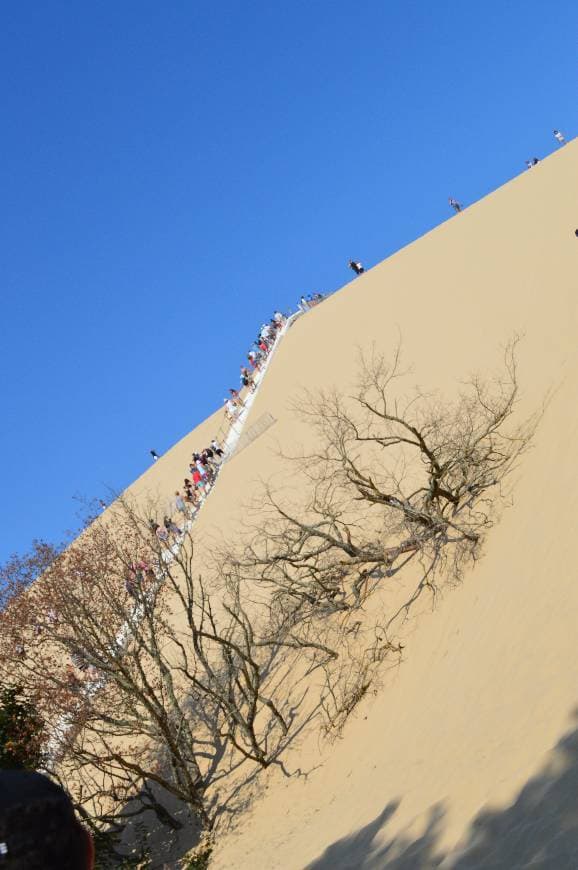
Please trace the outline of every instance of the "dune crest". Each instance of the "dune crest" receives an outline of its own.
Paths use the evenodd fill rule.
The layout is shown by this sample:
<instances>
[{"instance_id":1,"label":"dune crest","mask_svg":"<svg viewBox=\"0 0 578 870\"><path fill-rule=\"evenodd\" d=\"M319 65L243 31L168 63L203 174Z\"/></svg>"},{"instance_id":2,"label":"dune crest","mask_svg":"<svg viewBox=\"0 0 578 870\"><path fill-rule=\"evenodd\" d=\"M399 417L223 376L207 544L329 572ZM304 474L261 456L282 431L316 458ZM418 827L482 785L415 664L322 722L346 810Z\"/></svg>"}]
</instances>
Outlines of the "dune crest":
<instances>
[{"instance_id":1,"label":"dune crest","mask_svg":"<svg viewBox=\"0 0 578 870\"><path fill-rule=\"evenodd\" d=\"M489 537L483 558L460 587L445 594L433 613L425 613L413 624L401 667L389 672L378 694L363 701L345 727L342 739L319 752L318 738L307 738L284 759L286 768L308 774L287 779L273 770L260 797L217 844L212 866L264 868L525 866L542 854L545 866L572 867L578 854L578 835L565 815L575 804L576 760L577 657L573 615L578 599L570 547L577 506L575 461L577 362L575 195L578 178L578 143L573 143L357 279L294 326L273 363L251 413L272 412L278 423L226 469L202 524L207 536L232 524L258 473L266 478L276 472L275 444L286 447L307 437L288 409L288 398L300 388L349 384L357 346L393 347L401 331L406 358L413 364L415 383L451 393L456 375L493 369L499 347L515 331L525 334L520 349L521 412L531 412L550 390L555 390L531 452L522 459L511 506Z\"/></svg>"}]
</instances>

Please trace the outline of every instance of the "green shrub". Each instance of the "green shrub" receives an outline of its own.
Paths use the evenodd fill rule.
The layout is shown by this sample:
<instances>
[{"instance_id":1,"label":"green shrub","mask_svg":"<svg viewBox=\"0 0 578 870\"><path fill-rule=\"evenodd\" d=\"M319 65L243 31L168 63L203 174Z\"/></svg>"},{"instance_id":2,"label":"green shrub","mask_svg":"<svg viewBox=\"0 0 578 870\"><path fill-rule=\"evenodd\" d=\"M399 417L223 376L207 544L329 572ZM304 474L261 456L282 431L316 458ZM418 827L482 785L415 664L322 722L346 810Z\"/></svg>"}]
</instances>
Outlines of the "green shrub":
<instances>
[{"instance_id":1,"label":"green shrub","mask_svg":"<svg viewBox=\"0 0 578 870\"><path fill-rule=\"evenodd\" d=\"M21 687L17 686L0 688L0 768L37 770L41 765L43 758L43 748L45 740L45 734L44 723L31 702L24 698Z\"/></svg>"}]
</instances>

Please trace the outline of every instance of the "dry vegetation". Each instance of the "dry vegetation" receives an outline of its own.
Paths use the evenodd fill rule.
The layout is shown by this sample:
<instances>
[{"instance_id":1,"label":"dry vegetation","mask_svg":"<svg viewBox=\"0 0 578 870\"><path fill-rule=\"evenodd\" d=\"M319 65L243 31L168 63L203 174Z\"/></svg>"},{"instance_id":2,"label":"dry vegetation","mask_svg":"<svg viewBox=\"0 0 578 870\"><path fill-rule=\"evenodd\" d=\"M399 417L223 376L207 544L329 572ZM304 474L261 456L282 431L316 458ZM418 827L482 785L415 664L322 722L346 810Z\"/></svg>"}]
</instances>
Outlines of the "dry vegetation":
<instances>
[{"instance_id":1,"label":"dry vegetation","mask_svg":"<svg viewBox=\"0 0 578 870\"><path fill-rule=\"evenodd\" d=\"M440 582L460 579L465 567L477 559L485 536L495 521L504 482L531 439L538 417L517 424L515 414L518 389L514 340L505 348L503 368L496 378L465 381L452 403L416 389L404 395L400 353L389 363L376 353L361 358L358 383L351 397L335 391L301 395L295 410L314 428L316 450L287 460L305 483L305 501L289 503L280 492L266 488L254 526L242 546L220 554L210 575L198 574L191 531L185 531L169 556L165 546L150 537L149 512L119 498L110 519L95 518L72 546L60 554L39 546L29 558L12 560L3 570L6 592L0 644L0 682L6 686L18 680L52 729L46 769L64 781L82 815L97 830L121 830L129 818L152 809L164 825L176 828L182 823L167 807L173 799L187 807L208 831L226 810L224 781L233 776L237 795L240 766L280 764L283 751L308 716L321 712L326 731L338 731L371 685L384 660L401 653L394 624L425 590L435 591ZM410 566L416 581L395 613L371 605L390 581ZM317 692L314 703L301 707L300 684L304 681Z\"/></svg>"}]
</instances>

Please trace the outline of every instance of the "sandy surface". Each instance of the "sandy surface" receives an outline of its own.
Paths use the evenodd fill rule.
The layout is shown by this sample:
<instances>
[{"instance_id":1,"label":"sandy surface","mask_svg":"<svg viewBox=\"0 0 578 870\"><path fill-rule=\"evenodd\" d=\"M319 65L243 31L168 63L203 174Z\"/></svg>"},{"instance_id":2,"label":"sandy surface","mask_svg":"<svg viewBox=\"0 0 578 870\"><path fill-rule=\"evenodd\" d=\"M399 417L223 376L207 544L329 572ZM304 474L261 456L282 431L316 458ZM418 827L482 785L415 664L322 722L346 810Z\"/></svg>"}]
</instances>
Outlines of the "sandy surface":
<instances>
[{"instance_id":1,"label":"sandy surface","mask_svg":"<svg viewBox=\"0 0 578 870\"><path fill-rule=\"evenodd\" d=\"M226 465L194 528L201 558L219 536L232 534L259 481L280 472L276 448L310 443L311 435L292 413L288 404L302 386L349 385L354 372L356 348L375 344L386 351L402 336L405 358L413 367L412 382L453 395L456 381L475 370L494 371L500 360L500 347L515 331L525 335L519 352L522 413L538 406L548 389L557 388L531 451L523 459L513 505L490 535L483 560L465 582L415 623L402 666L387 675L383 690L360 706L338 742L329 748L312 732L287 754L286 766L309 774L287 778L277 771L266 775L264 794L237 821L237 828L219 840L214 868L316 868L541 867L578 868L578 636L576 630L578 575L574 559L577 511L578 361L577 355L578 227L578 145L576 141L354 281L294 324L278 349L250 412L248 426L266 412L276 419L271 427ZM172 449L130 489L142 499L148 491L168 500L183 478L191 450L203 447L217 431L223 415L219 412Z\"/></svg>"}]
</instances>

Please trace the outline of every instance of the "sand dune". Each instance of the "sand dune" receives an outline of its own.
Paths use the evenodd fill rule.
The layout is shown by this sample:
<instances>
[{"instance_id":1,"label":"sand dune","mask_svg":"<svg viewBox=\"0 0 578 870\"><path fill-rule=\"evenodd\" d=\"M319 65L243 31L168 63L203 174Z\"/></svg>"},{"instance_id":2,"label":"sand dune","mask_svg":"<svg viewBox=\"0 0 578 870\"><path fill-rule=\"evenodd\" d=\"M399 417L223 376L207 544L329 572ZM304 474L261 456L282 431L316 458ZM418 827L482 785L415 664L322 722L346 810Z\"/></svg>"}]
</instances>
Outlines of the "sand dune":
<instances>
[{"instance_id":1,"label":"sand dune","mask_svg":"<svg viewBox=\"0 0 578 870\"><path fill-rule=\"evenodd\" d=\"M402 337L405 359L413 365L412 382L453 395L457 380L474 370L492 371L499 360L499 349L515 331L524 335L519 354L520 414L536 409L548 391L555 389L535 442L518 471L513 504L490 535L483 559L462 585L413 623L402 666L387 674L382 691L359 707L338 742L328 747L312 732L290 750L284 764L309 774L287 778L275 769L263 778L263 794L218 842L214 868L350 868L507 867L578 867L578 731L578 642L575 628L578 588L573 556L578 497L577 438L578 355L577 351L578 227L578 145L576 141L355 280L291 327L276 353L249 415L248 426L266 412L275 418L275 424L226 465L194 528L200 559L217 537L231 535L259 481L280 472L276 448L311 443L311 434L292 412L289 401L303 387L349 386L354 373L356 348L375 344L386 351ZM150 495L168 499L183 479L190 453L214 436L223 417L219 411L171 450L130 489L140 500Z\"/></svg>"}]
</instances>

